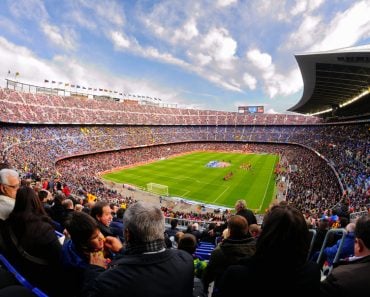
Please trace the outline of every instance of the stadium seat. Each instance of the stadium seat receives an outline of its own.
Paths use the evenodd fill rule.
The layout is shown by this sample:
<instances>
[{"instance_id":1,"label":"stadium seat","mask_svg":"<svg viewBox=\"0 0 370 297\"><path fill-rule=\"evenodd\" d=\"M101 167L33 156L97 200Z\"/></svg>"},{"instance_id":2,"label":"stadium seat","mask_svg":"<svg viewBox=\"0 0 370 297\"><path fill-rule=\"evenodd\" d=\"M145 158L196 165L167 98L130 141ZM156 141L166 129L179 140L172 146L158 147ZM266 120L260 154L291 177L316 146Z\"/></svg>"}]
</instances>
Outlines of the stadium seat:
<instances>
[{"instance_id":1,"label":"stadium seat","mask_svg":"<svg viewBox=\"0 0 370 297\"><path fill-rule=\"evenodd\" d=\"M206 252L196 251L195 254L199 259L204 260L209 260L210 258L211 252Z\"/></svg>"},{"instance_id":2,"label":"stadium seat","mask_svg":"<svg viewBox=\"0 0 370 297\"><path fill-rule=\"evenodd\" d=\"M48 297L48 295L46 294L38 288L31 285L28 280L23 277L13 266L6 258L4 255L0 254L0 260L6 268L7 270L13 274L20 284L33 292L36 296L43 297Z\"/></svg>"}]
</instances>

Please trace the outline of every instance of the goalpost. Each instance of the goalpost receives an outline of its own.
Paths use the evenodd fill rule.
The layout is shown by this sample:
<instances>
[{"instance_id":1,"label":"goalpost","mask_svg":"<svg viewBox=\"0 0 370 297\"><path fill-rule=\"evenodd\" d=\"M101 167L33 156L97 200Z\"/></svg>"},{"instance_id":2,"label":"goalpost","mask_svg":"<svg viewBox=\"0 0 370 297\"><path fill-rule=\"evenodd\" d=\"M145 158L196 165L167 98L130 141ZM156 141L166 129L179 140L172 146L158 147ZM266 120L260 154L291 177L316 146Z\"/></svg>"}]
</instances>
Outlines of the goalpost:
<instances>
[{"instance_id":1,"label":"goalpost","mask_svg":"<svg viewBox=\"0 0 370 297\"><path fill-rule=\"evenodd\" d=\"M147 191L158 195L162 195L167 196L169 195L168 186L160 184L154 183L148 183L147 186Z\"/></svg>"}]
</instances>

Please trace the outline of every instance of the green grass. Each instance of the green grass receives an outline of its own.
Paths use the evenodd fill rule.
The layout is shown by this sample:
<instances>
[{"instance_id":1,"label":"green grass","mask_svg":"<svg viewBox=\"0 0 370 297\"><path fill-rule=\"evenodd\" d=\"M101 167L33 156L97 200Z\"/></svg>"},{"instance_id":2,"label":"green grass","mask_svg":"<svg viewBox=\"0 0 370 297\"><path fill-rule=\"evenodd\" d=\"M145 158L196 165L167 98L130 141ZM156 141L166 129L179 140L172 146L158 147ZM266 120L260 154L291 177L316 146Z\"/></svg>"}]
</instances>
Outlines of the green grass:
<instances>
[{"instance_id":1,"label":"green grass","mask_svg":"<svg viewBox=\"0 0 370 297\"><path fill-rule=\"evenodd\" d=\"M275 194L275 176L274 171L275 165L278 160L278 156L266 154L252 154L209 152L198 152L166 159L135 167L125 169L106 174L102 177L107 180L144 187L151 182L165 185L169 187L169 192L170 196L182 197L203 203L229 207L234 207L236 200L243 199L247 200L248 207L262 213L267 208ZM223 168L207 168L206 164L213 160L231 162L229 167ZM240 169L240 164L247 162L252 165L252 169L248 171ZM222 180L224 176L231 171L233 172L232 178L226 181Z\"/></svg>"}]
</instances>

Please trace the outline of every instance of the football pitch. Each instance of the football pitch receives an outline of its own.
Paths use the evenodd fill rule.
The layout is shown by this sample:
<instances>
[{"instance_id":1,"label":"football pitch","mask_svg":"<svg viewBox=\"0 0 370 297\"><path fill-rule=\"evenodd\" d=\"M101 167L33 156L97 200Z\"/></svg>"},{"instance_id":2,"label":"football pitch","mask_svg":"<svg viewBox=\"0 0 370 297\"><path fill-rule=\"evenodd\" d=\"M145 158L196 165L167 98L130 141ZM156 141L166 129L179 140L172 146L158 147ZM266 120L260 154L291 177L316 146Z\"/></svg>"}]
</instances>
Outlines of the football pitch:
<instances>
[{"instance_id":1,"label":"football pitch","mask_svg":"<svg viewBox=\"0 0 370 297\"><path fill-rule=\"evenodd\" d=\"M145 189L148 183L155 183L168 186L169 195L173 197L179 197L203 203L233 208L237 199L246 199L249 208L261 213L267 208L275 194L275 176L274 171L275 165L278 161L278 155L262 154L250 154L219 152L197 152L173 157L109 173L103 176L104 179L137 186ZM207 167L210 166L216 166L214 164L227 167Z\"/></svg>"}]
</instances>

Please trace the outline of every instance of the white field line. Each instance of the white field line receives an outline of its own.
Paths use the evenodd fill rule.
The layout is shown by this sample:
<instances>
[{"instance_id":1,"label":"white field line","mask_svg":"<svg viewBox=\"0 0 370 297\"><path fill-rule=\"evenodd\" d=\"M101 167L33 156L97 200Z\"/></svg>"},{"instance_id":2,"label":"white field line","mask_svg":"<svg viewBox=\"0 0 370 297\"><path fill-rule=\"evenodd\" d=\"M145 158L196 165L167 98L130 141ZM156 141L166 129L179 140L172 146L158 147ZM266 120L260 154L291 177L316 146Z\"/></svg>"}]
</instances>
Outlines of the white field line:
<instances>
[{"instance_id":1,"label":"white field line","mask_svg":"<svg viewBox=\"0 0 370 297\"><path fill-rule=\"evenodd\" d=\"M183 194L179 196L181 197L186 197L186 195L191 191L187 191Z\"/></svg>"},{"instance_id":2,"label":"white field line","mask_svg":"<svg viewBox=\"0 0 370 297\"><path fill-rule=\"evenodd\" d=\"M212 203L216 202L230 187L229 185L214 201L212 201Z\"/></svg>"},{"instance_id":3,"label":"white field line","mask_svg":"<svg viewBox=\"0 0 370 297\"><path fill-rule=\"evenodd\" d=\"M273 173L275 166L274 164L272 167L272 168L269 178L269 182L266 187L265 189L264 196L258 210L260 211L264 202L265 198L266 198L266 194L269 187L270 181L271 183L271 177Z\"/></svg>"}]
</instances>

